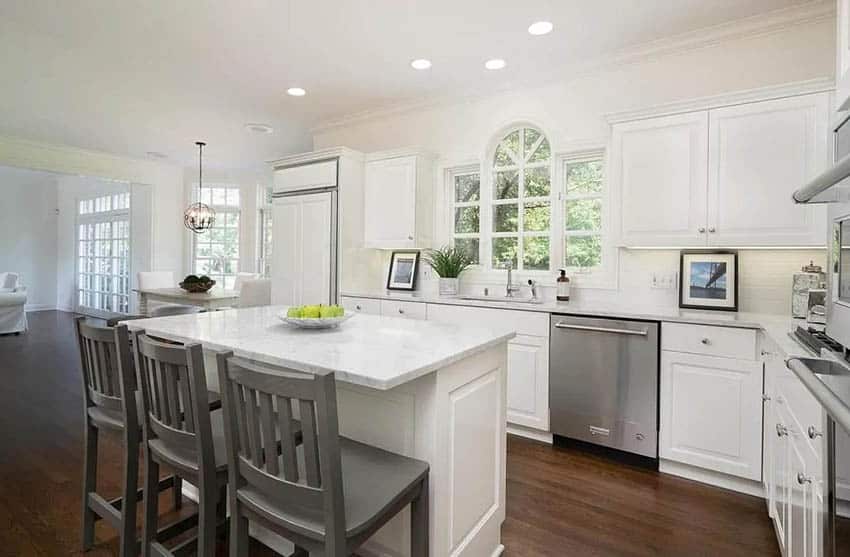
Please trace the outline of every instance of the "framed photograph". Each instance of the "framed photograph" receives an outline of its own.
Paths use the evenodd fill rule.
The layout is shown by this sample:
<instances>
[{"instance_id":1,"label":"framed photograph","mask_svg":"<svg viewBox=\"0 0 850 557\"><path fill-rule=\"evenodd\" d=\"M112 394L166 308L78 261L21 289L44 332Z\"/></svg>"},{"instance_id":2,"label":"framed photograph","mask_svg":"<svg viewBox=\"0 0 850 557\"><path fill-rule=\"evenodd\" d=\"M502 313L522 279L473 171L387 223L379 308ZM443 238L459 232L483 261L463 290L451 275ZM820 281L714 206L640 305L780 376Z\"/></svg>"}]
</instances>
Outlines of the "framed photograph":
<instances>
[{"instance_id":1,"label":"framed photograph","mask_svg":"<svg viewBox=\"0 0 850 557\"><path fill-rule=\"evenodd\" d=\"M386 288L390 290L404 290L411 291L415 289L418 271L420 251L393 251L390 261Z\"/></svg>"},{"instance_id":2,"label":"framed photograph","mask_svg":"<svg viewBox=\"0 0 850 557\"><path fill-rule=\"evenodd\" d=\"M705 309L731 311L738 311L737 251L717 251L695 250L680 252L680 278L679 307L687 309Z\"/></svg>"}]
</instances>

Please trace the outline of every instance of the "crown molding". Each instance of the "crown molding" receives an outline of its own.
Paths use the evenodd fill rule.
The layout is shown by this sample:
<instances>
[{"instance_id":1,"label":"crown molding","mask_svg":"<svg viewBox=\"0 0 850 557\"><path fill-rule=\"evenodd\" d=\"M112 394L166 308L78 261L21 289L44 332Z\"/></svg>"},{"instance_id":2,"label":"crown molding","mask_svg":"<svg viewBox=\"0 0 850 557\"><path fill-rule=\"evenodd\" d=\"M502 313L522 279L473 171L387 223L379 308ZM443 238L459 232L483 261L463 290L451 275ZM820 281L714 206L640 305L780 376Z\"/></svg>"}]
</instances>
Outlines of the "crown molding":
<instances>
[{"instance_id":1,"label":"crown molding","mask_svg":"<svg viewBox=\"0 0 850 557\"><path fill-rule=\"evenodd\" d=\"M302 165L308 163L320 162L332 159L345 157L355 160L359 162L364 160L364 155L360 152L343 146L289 155L278 159L266 161L266 164L276 169Z\"/></svg>"},{"instance_id":2,"label":"crown molding","mask_svg":"<svg viewBox=\"0 0 850 557\"><path fill-rule=\"evenodd\" d=\"M572 78L580 77L621 66L631 65L713 46L730 41L782 32L795 26L820 22L834 18L836 13L836 2L828 0L814 0L804 4L781 9L704 28L628 47L610 55L599 57L570 68L565 74ZM468 103L480 99L518 91L505 89L487 94L475 93L422 97L374 107L322 120L309 129L310 133L315 134L373 120L449 105ZM549 80L536 87L549 85L557 80ZM534 89L530 87L522 90Z\"/></svg>"},{"instance_id":3,"label":"crown molding","mask_svg":"<svg viewBox=\"0 0 850 557\"><path fill-rule=\"evenodd\" d=\"M795 96L834 91L834 79L825 77L813 79L708 96L660 104L638 109L609 113L604 115L607 122L611 124L710 109L747 103L756 102Z\"/></svg>"}]
</instances>

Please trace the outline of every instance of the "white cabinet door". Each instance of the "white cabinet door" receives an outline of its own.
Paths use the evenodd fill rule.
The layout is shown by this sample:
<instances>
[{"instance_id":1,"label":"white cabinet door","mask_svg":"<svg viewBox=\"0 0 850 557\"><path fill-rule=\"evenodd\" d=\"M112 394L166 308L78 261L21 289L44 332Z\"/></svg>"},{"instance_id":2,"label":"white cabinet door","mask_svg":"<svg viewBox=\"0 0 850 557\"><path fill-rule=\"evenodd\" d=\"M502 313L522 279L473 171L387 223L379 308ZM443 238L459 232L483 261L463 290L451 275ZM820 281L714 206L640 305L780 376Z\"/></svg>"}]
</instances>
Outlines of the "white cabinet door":
<instances>
[{"instance_id":1,"label":"white cabinet door","mask_svg":"<svg viewBox=\"0 0 850 557\"><path fill-rule=\"evenodd\" d=\"M469 307L438 304L428 304L427 313L429 320L479 326L502 326L517 331L517 336L508 343L507 393L507 422L544 431L549 431L549 315L544 313Z\"/></svg>"},{"instance_id":2,"label":"white cabinet door","mask_svg":"<svg viewBox=\"0 0 850 557\"><path fill-rule=\"evenodd\" d=\"M842 111L850 109L850 0L838 0L837 18L836 53L836 74L835 111Z\"/></svg>"},{"instance_id":3,"label":"white cabinet door","mask_svg":"<svg viewBox=\"0 0 850 557\"><path fill-rule=\"evenodd\" d=\"M826 240L825 207L795 204L791 200L792 193L826 166L827 158L828 95L823 93L752 103L711 110L709 126L708 243L713 246L823 246Z\"/></svg>"},{"instance_id":4,"label":"white cabinet door","mask_svg":"<svg viewBox=\"0 0 850 557\"><path fill-rule=\"evenodd\" d=\"M366 248L398 248L415 247L416 233L416 200L417 156L408 156L367 162L365 167L364 226L365 230L364 243Z\"/></svg>"},{"instance_id":5,"label":"white cabinet door","mask_svg":"<svg viewBox=\"0 0 850 557\"><path fill-rule=\"evenodd\" d=\"M757 481L761 481L762 465L762 409L763 367L761 361L753 361L662 351L660 403L661 415L661 432L660 457L675 461Z\"/></svg>"},{"instance_id":6,"label":"white cabinet door","mask_svg":"<svg viewBox=\"0 0 850 557\"><path fill-rule=\"evenodd\" d=\"M791 429L788 436L789 464L787 481L789 488L787 537L785 543L786 557L821 557L823 538L822 531L822 508L823 502L821 484L810 468L809 460L805 454L811 448L804 440L805 433Z\"/></svg>"},{"instance_id":7,"label":"white cabinet door","mask_svg":"<svg viewBox=\"0 0 850 557\"><path fill-rule=\"evenodd\" d=\"M335 255L333 245L333 193L321 193L275 199L273 206L273 236L276 240L272 256L272 303L287 305L318 304L330 304L335 294L333 271Z\"/></svg>"},{"instance_id":8,"label":"white cabinet door","mask_svg":"<svg viewBox=\"0 0 850 557\"><path fill-rule=\"evenodd\" d=\"M771 514L782 554L787 555L786 542L788 538L789 524L789 493L790 485L788 481L790 474L788 425L789 421L783 411L784 399L775 391L775 397L771 400L770 428L765 432L772 437L771 450L770 482L771 486Z\"/></svg>"},{"instance_id":9,"label":"white cabinet door","mask_svg":"<svg viewBox=\"0 0 850 557\"><path fill-rule=\"evenodd\" d=\"M299 165L275 170L273 174L275 193L329 187L338 185L338 160L329 160Z\"/></svg>"},{"instance_id":10,"label":"white cabinet door","mask_svg":"<svg viewBox=\"0 0 850 557\"><path fill-rule=\"evenodd\" d=\"M708 113L704 111L617 124L613 125L609 172L615 217L615 226L619 227L620 244L627 246L703 246L706 242L706 198Z\"/></svg>"}]
</instances>

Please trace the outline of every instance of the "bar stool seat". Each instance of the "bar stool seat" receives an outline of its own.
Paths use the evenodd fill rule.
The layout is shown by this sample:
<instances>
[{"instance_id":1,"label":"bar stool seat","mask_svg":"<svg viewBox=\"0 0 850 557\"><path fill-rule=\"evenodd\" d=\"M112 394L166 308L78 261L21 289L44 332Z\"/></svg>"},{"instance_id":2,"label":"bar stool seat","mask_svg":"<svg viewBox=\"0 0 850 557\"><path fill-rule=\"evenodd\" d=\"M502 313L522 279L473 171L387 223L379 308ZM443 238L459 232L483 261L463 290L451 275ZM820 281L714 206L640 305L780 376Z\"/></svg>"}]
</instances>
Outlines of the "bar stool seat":
<instances>
[{"instance_id":1,"label":"bar stool seat","mask_svg":"<svg viewBox=\"0 0 850 557\"><path fill-rule=\"evenodd\" d=\"M125 424L123 412L104 407L91 406L87 409L88 415L92 422L99 427L103 427L119 431L123 431ZM210 402L209 406L211 411L216 410L221 408L221 401L218 394L211 391L209 393ZM141 424L143 419L144 410L141 404L137 404L136 408L138 417L138 423Z\"/></svg>"},{"instance_id":2,"label":"bar stool seat","mask_svg":"<svg viewBox=\"0 0 850 557\"><path fill-rule=\"evenodd\" d=\"M428 463L403 456L346 438L339 437L344 497L346 537L355 537L372 529L377 521L383 518L402 502L404 507L411 500L410 494L418 490L429 473ZM237 490L237 497L240 503L272 522L284 522L297 528L299 534L320 541L326 537L324 512L299 507L286 500L275 496L275 492L263 492L247 484Z\"/></svg>"}]
</instances>

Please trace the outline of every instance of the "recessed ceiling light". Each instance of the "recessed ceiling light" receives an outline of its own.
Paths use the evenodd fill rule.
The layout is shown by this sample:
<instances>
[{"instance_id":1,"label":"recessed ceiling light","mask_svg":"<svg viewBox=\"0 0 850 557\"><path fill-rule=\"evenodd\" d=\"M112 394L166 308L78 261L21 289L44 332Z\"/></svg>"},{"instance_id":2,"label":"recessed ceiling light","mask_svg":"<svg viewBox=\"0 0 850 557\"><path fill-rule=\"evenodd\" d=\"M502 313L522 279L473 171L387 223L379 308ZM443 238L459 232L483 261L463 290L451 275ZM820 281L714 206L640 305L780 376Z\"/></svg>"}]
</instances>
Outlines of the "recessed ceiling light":
<instances>
[{"instance_id":1,"label":"recessed ceiling light","mask_svg":"<svg viewBox=\"0 0 850 557\"><path fill-rule=\"evenodd\" d=\"M269 134L273 133L274 129L270 126L266 124L258 123L246 123L245 126L246 129L253 132L263 134Z\"/></svg>"},{"instance_id":2,"label":"recessed ceiling light","mask_svg":"<svg viewBox=\"0 0 850 557\"><path fill-rule=\"evenodd\" d=\"M419 70L423 70L431 68L432 64L430 60L424 59L416 59L411 61L410 65L415 69Z\"/></svg>"},{"instance_id":3,"label":"recessed ceiling light","mask_svg":"<svg viewBox=\"0 0 850 557\"><path fill-rule=\"evenodd\" d=\"M298 87L292 87L288 89L287 88L287 93L291 96L296 96L298 97L306 95L306 91L302 88Z\"/></svg>"},{"instance_id":4,"label":"recessed ceiling light","mask_svg":"<svg viewBox=\"0 0 850 557\"><path fill-rule=\"evenodd\" d=\"M536 36L543 35L550 33L553 29L553 24L548 21L538 21L530 25L528 29L529 33Z\"/></svg>"},{"instance_id":5,"label":"recessed ceiling light","mask_svg":"<svg viewBox=\"0 0 850 557\"><path fill-rule=\"evenodd\" d=\"M492 59L485 62L485 68L489 70L498 70L503 69L506 65L505 60L501 59Z\"/></svg>"},{"instance_id":6,"label":"recessed ceiling light","mask_svg":"<svg viewBox=\"0 0 850 557\"><path fill-rule=\"evenodd\" d=\"M161 152L155 151L147 151L146 154L149 158L162 159L168 158L167 157L167 155Z\"/></svg>"}]
</instances>

